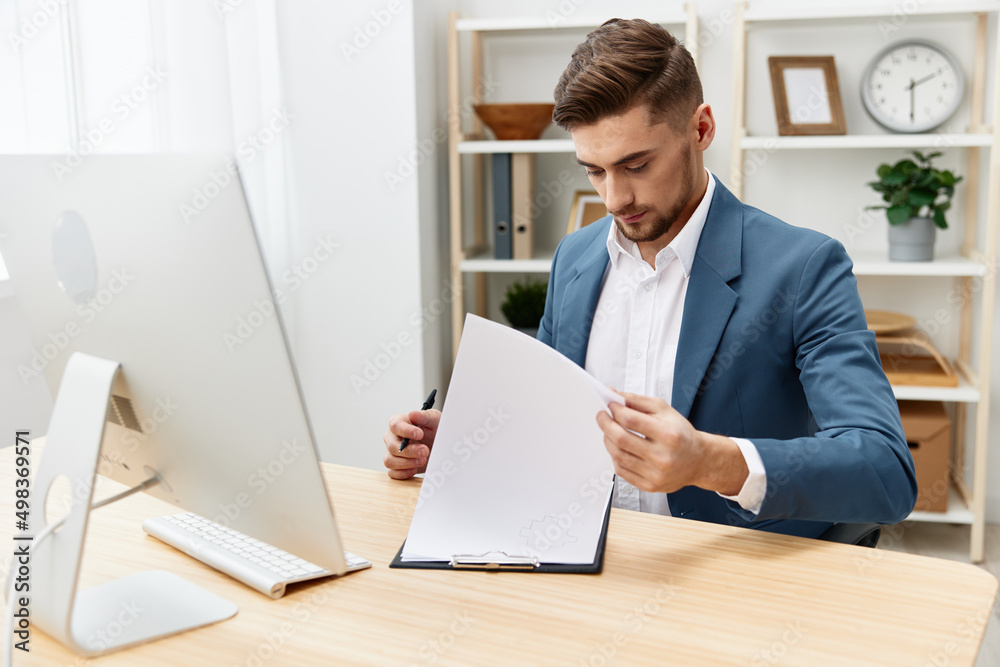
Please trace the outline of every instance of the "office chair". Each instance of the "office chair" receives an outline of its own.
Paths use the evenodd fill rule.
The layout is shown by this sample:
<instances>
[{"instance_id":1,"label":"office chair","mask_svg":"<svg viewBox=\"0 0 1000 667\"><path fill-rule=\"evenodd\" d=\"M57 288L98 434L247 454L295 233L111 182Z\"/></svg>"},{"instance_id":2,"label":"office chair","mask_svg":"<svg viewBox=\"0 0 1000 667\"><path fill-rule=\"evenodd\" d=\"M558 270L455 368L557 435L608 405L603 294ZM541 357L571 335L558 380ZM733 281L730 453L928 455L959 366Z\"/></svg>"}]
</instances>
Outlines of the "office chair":
<instances>
[{"instance_id":1,"label":"office chair","mask_svg":"<svg viewBox=\"0 0 1000 667\"><path fill-rule=\"evenodd\" d=\"M881 533L881 525L874 523L836 523L816 539L873 548L877 545Z\"/></svg>"}]
</instances>

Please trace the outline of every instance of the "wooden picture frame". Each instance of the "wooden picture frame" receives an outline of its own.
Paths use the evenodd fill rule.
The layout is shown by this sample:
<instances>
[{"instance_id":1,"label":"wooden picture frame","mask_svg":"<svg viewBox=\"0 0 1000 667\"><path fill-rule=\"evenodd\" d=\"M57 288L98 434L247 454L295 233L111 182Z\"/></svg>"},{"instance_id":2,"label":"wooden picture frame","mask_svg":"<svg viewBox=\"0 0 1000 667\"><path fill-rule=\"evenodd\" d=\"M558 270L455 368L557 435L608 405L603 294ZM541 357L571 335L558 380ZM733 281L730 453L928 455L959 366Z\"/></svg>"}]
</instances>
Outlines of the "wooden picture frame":
<instances>
[{"instance_id":1,"label":"wooden picture frame","mask_svg":"<svg viewBox=\"0 0 1000 667\"><path fill-rule=\"evenodd\" d=\"M813 135L846 135L846 126L835 65L834 56L771 56L768 60L779 135L784 136Z\"/></svg>"},{"instance_id":2,"label":"wooden picture frame","mask_svg":"<svg viewBox=\"0 0 1000 667\"><path fill-rule=\"evenodd\" d=\"M570 212L566 233L569 234L582 228L608 215L607 209L599 194L593 191L579 190L574 193L574 197Z\"/></svg>"}]
</instances>

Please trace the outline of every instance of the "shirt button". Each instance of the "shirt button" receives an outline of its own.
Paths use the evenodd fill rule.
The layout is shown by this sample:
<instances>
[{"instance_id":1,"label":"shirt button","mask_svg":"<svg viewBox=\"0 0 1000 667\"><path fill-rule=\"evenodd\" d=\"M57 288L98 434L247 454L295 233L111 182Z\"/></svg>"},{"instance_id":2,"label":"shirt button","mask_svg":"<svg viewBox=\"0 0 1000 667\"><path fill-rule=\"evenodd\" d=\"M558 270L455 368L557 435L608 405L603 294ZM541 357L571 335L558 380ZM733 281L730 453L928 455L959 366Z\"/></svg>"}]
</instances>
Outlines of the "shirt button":
<instances>
[{"instance_id":1,"label":"shirt button","mask_svg":"<svg viewBox=\"0 0 1000 667\"><path fill-rule=\"evenodd\" d=\"M644 290L647 292L651 292L654 288L654 285L651 283L646 283L644 286Z\"/></svg>"},{"instance_id":2,"label":"shirt button","mask_svg":"<svg viewBox=\"0 0 1000 667\"><path fill-rule=\"evenodd\" d=\"M641 358L642 354L641 350L635 349L632 354L633 359L637 360Z\"/></svg>"}]
</instances>

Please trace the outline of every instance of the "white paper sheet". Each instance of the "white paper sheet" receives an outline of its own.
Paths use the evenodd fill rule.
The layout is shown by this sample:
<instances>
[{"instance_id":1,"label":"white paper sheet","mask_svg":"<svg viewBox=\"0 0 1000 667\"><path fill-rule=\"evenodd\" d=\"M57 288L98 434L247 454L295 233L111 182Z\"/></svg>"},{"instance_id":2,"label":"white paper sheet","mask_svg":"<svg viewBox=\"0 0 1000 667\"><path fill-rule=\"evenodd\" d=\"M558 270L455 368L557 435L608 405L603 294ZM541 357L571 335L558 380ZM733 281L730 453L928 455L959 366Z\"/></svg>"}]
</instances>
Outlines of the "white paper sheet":
<instances>
[{"instance_id":1,"label":"white paper sheet","mask_svg":"<svg viewBox=\"0 0 1000 667\"><path fill-rule=\"evenodd\" d=\"M512 556L534 556L544 563L584 564L593 562L612 486L614 470L595 417L611 403L624 401L567 358L537 340L502 325L469 314L467 319L436 438L402 557L404 561L449 561L453 556L503 552Z\"/></svg>"}]
</instances>

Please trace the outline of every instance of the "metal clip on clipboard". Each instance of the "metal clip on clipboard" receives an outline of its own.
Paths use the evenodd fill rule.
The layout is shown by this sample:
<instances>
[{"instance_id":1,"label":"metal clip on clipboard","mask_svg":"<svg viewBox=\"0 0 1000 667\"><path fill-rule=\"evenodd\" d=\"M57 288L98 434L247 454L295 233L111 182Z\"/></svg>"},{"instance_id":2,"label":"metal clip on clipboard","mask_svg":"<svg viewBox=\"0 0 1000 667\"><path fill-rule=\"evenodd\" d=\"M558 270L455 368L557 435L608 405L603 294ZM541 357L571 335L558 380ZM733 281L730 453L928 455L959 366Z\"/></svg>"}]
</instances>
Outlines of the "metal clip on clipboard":
<instances>
[{"instance_id":1,"label":"metal clip on clipboard","mask_svg":"<svg viewBox=\"0 0 1000 667\"><path fill-rule=\"evenodd\" d=\"M537 557L525 556L513 556L501 551L493 551L478 555L454 555L450 563L451 567L456 569L469 568L496 570L502 569L509 570L531 570L539 566L539 561Z\"/></svg>"}]
</instances>

